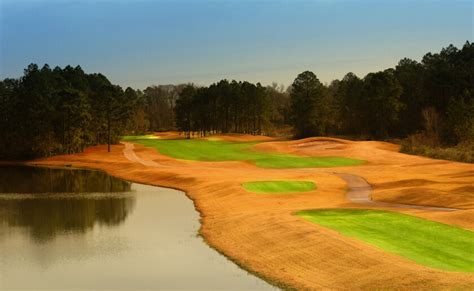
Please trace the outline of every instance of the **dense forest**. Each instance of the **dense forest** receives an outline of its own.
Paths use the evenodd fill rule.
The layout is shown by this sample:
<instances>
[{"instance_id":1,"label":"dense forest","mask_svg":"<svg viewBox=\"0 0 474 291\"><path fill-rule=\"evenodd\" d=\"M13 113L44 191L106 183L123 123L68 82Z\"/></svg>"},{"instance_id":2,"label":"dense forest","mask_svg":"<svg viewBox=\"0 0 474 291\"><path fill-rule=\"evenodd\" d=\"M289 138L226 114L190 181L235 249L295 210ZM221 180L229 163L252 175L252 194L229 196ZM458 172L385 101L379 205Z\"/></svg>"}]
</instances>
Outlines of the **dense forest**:
<instances>
[{"instance_id":1,"label":"dense forest","mask_svg":"<svg viewBox=\"0 0 474 291\"><path fill-rule=\"evenodd\" d=\"M187 85L182 91L175 107L176 115L176 123L177 127L185 132L189 138L189 133L197 131L202 135L209 133L220 132L225 133L232 132L258 134L262 134L262 129L267 122L267 112L270 107L269 99L264 88L260 83L254 84L247 82L240 82L223 80L218 83L207 87L196 88L191 85Z\"/></svg>"},{"instance_id":2,"label":"dense forest","mask_svg":"<svg viewBox=\"0 0 474 291\"><path fill-rule=\"evenodd\" d=\"M56 154L80 152L87 146L94 144L110 144L118 141L128 120L133 112L133 103L137 101L135 91L128 88L124 92L120 86L111 84L107 78L100 74L85 74L79 66L75 67L68 66L63 69L57 67L52 70L47 64L40 69L35 64L31 64L24 72L24 76L19 79L6 79L0 83L0 130L2 138L0 145L0 157L5 158L28 158L48 156Z\"/></svg>"},{"instance_id":3,"label":"dense forest","mask_svg":"<svg viewBox=\"0 0 474 291\"><path fill-rule=\"evenodd\" d=\"M396 67L369 74L362 78L348 72L341 80L335 80L328 84L322 84L314 73L306 71L298 75L290 87L285 88L276 84L265 86L244 81L234 81L222 80L209 86L199 86L188 84L151 86L142 91L113 85L103 74L87 74L79 67L51 68L47 65L40 69L34 63L28 67L20 79L6 79L0 82L0 132L4 140L0 145L0 158L30 158L82 151L87 145L116 143L124 133L138 134L150 131L181 130L187 138L215 133L278 134L290 127L297 138L320 135L346 136L361 139L404 139L403 150L416 153L420 148L459 145L471 152L474 141L474 43L466 42L461 50L451 45L436 53L427 53L420 62L406 58L399 61Z\"/></svg>"},{"instance_id":4,"label":"dense forest","mask_svg":"<svg viewBox=\"0 0 474 291\"><path fill-rule=\"evenodd\" d=\"M382 72L370 73L362 79L350 73L341 80L333 81L328 88L329 104L335 111L333 118L329 117L327 121L329 133L338 133L377 139L395 137L405 137L411 134L422 132L439 142L451 144L474 140L474 44L467 42L460 50L451 45L436 54L428 53L422 59L421 63L408 59L402 59L394 69L388 69Z\"/></svg>"}]
</instances>

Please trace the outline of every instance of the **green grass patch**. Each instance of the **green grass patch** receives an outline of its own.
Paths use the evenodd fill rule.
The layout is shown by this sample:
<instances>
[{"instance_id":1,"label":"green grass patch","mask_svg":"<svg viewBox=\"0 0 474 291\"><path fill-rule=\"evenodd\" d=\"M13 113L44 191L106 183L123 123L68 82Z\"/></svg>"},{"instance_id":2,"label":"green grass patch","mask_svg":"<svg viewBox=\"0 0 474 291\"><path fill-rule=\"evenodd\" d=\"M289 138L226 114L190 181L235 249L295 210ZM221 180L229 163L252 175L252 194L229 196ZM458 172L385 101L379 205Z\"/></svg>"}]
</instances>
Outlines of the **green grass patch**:
<instances>
[{"instance_id":1,"label":"green grass patch","mask_svg":"<svg viewBox=\"0 0 474 291\"><path fill-rule=\"evenodd\" d=\"M474 232L464 229L412 216L394 212L374 210L348 209L324 209L322 210L313 210L301 211L296 214L312 222L337 231L344 235L356 238L380 248L388 252L402 256L421 264L431 267L449 271L474 272Z\"/></svg>"},{"instance_id":2,"label":"green grass patch","mask_svg":"<svg viewBox=\"0 0 474 291\"><path fill-rule=\"evenodd\" d=\"M242 185L247 191L259 193L271 193L275 194L284 193L303 192L310 191L316 189L316 185L312 182L308 181L257 181L244 183Z\"/></svg>"},{"instance_id":3,"label":"green grass patch","mask_svg":"<svg viewBox=\"0 0 474 291\"><path fill-rule=\"evenodd\" d=\"M151 140L158 139L161 137L154 135L150 134L148 135L130 136L123 136L122 139L124 141L129 141L144 140L153 139Z\"/></svg>"},{"instance_id":4,"label":"green grass patch","mask_svg":"<svg viewBox=\"0 0 474 291\"><path fill-rule=\"evenodd\" d=\"M235 142L208 140L200 140L194 139L188 140L184 139L180 140L166 140L142 138L141 136L127 136L123 140L139 143L156 149L162 154L178 159L202 161L252 161L256 166L264 168L296 168L319 167L354 166L365 162L361 160L339 157L304 157L286 154L260 152L250 149L258 142Z\"/></svg>"}]
</instances>

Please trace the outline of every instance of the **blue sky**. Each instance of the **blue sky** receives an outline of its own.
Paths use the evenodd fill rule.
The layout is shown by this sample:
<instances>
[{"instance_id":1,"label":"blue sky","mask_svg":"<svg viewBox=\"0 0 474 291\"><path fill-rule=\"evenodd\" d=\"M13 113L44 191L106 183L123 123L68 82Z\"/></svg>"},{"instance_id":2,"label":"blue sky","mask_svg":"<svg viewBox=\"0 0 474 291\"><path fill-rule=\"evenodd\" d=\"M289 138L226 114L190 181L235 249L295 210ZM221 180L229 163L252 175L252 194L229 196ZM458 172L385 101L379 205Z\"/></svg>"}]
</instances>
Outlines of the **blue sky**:
<instances>
[{"instance_id":1,"label":"blue sky","mask_svg":"<svg viewBox=\"0 0 474 291\"><path fill-rule=\"evenodd\" d=\"M369 72L392 67L404 56L419 60L428 51L436 52L451 43L459 47L467 40L473 41L473 0L420 1L324 0L317 1L219 0L0 0L0 78L19 77L28 63L47 64L51 66L80 65L87 72L101 72L116 84L142 89L149 85L190 82L206 85L224 78L270 84L274 81L289 86L297 74L305 70L312 70L323 83L339 78L351 71L362 77Z\"/></svg>"}]
</instances>

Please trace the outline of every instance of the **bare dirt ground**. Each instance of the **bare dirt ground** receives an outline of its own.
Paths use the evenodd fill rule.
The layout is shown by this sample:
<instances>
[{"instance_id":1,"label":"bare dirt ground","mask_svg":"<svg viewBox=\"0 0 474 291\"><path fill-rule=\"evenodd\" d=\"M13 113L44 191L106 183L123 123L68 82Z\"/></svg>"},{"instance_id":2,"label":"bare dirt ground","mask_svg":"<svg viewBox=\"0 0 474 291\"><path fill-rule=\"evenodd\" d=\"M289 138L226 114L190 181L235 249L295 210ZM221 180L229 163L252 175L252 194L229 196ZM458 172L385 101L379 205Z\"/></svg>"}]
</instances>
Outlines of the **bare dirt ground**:
<instances>
[{"instance_id":1,"label":"bare dirt ground","mask_svg":"<svg viewBox=\"0 0 474 291\"><path fill-rule=\"evenodd\" d=\"M467 228L474 229L474 165L430 159L397 153L397 145L379 142L355 142L337 139L321 138L312 138L298 141L271 141L256 145L258 150L283 152L304 155L344 156L368 160L364 166L318 169L263 169L246 162L204 162L176 160L162 155L155 150L138 145L115 145L109 154L104 146L90 148L81 154L61 156L31 162L32 164L67 165L105 170L112 175L137 182L181 189L193 200L202 217L201 233L209 244L245 268L281 286L305 289L474 289L474 276L466 273L446 272L428 268L353 239L345 237L336 232L311 223L292 214L303 209L345 207L356 208L373 208L393 210ZM270 179L295 179L313 181L318 185L317 190L292 195L261 195L245 191L240 185L245 182ZM462 209L457 211L440 211L428 208L419 209L356 203L346 198L347 183L334 172L361 176L373 189L371 195L374 200L383 202ZM239 136L239 141L253 140L244 136ZM167 138L177 134L167 134ZM216 138L229 139L226 136Z\"/></svg>"},{"instance_id":2,"label":"bare dirt ground","mask_svg":"<svg viewBox=\"0 0 474 291\"><path fill-rule=\"evenodd\" d=\"M435 211L457 211L462 210L457 208L439 207L421 205L411 204L407 204L395 203L378 201L372 199L372 194L373 190L371 185L365 180L361 177L353 174L341 173L336 173L334 174L343 179L347 184L348 188L346 198L350 201L356 203L360 203L366 205L383 207L392 208L406 208L426 210Z\"/></svg>"}]
</instances>

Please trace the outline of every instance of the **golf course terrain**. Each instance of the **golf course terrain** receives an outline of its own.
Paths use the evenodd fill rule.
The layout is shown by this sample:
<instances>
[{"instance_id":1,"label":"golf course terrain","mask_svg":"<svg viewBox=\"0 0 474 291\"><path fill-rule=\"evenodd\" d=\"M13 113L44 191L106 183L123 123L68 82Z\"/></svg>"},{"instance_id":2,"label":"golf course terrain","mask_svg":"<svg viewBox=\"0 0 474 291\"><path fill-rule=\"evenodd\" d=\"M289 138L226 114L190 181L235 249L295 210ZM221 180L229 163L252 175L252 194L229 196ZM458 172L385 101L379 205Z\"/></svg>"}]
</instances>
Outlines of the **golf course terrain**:
<instances>
[{"instance_id":1,"label":"golf course terrain","mask_svg":"<svg viewBox=\"0 0 474 291\"><path fill-rule=\"evenodd\" d=\"M299 211L297 215L325 227L336 230L344 235L356 238L385 250L408 258L421 264L450 271L474 272L474 232L460 228L407 215L394 212L375 210L349 209L325 209L323 210L313 210Z\"/></svg>"},{"instance_id":2,"label":"golf course terrain","mask_svg":"<svg viewBox=\"0 0 474 291\"><path fill-rule=\"evenodd\" d=\"M285 193L302 192L311 191L316 189L316 185L312 182L304 181L257 181L255 182L248 182L241 184L245 189L252 192L261 193Z\"/></svg>"},{"instance_id":3,"label":"golf course terrain","mask_svg":"<svg viewBox=\"0 0 474 291\"><path fill-rule=\"evenodd\" d=\"M128 136L123 138L122 144L113 146L109 154L103 146L89 147L84 153L59 156L31 162L46 165L69 165L103 170L114 176L136 182L184 190L202 216L200 233L208 244L248 271L281 288L316 289L474 289L474 184L474 165L433 159L398 153L398 146L390 143L370 141L353 141L331 138L314 138L286 141L266 137L237 134L206 137L187 140L174 131L144 136ZM381 204L347 199L348 190L360 187L341 178L338 174L348 174L359 177L370 185L370 199Z\"/></svg>"},{"instance_id":4,"label":"golf course terrain","mask_svg":"<svg viewBox=\"0 0 474 291\"><path fill-rule=\"evenodd\" d=\"M361 160L338 157L302 157L288 154L268 153L256 151L250 149L258 142L235 142L212 140L197 139L189 140L184 139L170 140L166 140L150 139L149 136L126 136L123 140L139 143L145 146L154 148L163 154L177 159L203 161L252 161L256 166L264 168L294 168L317 167L332 167L358 165L364 163Z\"/></svg>"}]
</instances>

